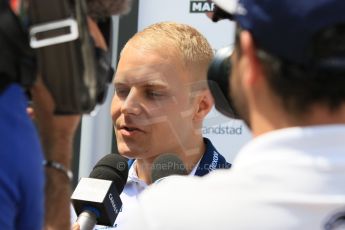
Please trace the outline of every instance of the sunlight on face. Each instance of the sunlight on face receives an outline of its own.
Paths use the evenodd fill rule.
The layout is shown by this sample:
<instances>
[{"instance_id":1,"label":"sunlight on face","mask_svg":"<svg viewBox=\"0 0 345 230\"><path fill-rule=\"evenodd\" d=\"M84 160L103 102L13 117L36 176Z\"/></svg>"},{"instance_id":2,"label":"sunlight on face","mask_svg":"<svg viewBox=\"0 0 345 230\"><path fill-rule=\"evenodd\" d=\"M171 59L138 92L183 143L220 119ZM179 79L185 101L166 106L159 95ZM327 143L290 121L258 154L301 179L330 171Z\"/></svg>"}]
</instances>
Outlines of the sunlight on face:
<instances>
[{"instance_id":1,"label":"sunlight on face","mask_svg":"<svg viewBox=\"0 0 345 230\"><path fill-rule=\"evenodd\" d=\"M118 65L114 83L116 92L113 98L111 112L115 130L119 152L123 155L134 158L144 158L153 157L159 154L168 152L173 153L180 152L188 142L191 135L195 130L193 123L193 104L191 99L190 84L190 78L187 71L183 70L179 59L175 57L164 58L159 52L139 50L128 45L123 52L120 61Z\"/></svg>"}]
</instances>

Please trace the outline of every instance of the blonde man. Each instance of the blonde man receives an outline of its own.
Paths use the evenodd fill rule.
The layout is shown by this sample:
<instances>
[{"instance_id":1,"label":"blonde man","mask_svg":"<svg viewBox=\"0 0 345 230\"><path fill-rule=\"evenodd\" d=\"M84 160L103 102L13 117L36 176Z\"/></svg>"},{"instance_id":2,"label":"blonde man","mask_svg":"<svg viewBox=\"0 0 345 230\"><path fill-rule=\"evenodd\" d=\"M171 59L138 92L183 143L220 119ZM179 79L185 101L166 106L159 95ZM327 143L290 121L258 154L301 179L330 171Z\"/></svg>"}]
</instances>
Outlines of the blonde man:
<instances>
[{"instance_id":1,"label":"blonde man","mask_svg":"<svg viewBox=\"0 0 345 230\"><path fill-rule=\"evenodd\" d=\"M217 168L229 168L230 164L217 151L209 140L202 137L201 130L203 120L213 106L213 101L206 83L207 68L213 56L212 50L206 39L195 29L187 25L170 22L164 22L155 24L134 35L127 43L121 53L114 81L115 91L111 108L111 115L113 120L119 154L135 160L130 167L128 180L121 197L123 208L115 223L115 229L125 229L126 223L132 220L126 220L126 214L131 204L136 202L137 196L152 182L150 178L152 163L157 156L166 153L176 154L183 161L189 175L202 176ZM99 226L95 229L101 229L105 227Z\"/></svg>"}]
</instances>

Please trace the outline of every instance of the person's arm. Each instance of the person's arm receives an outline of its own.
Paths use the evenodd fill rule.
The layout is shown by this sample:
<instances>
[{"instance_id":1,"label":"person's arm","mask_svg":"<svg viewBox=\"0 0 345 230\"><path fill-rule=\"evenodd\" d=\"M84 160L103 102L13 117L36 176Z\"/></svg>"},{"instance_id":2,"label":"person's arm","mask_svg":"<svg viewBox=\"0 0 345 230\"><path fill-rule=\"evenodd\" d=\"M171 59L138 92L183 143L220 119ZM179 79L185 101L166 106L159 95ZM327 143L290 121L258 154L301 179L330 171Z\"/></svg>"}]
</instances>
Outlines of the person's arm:
<instances>
[{"instance_id":1,"label":"person's arm","mask_svg":"<svg viewBox=\"0 0 345 230\"><path fill-rule=\"evenodd\" d=\"M57 116L53 114L54 104L52 97L40 78L31 90L35 116L35 120L37 123L46 160L56 162L62 165L69 171L72 157L72 150L74 135L80 120L80 115L75 115ZM70 199L71 191L69 178L62 172L52 167L46 167L45 205L45 218L44 229L70 229Z\"/></svg>"}]
</instances>

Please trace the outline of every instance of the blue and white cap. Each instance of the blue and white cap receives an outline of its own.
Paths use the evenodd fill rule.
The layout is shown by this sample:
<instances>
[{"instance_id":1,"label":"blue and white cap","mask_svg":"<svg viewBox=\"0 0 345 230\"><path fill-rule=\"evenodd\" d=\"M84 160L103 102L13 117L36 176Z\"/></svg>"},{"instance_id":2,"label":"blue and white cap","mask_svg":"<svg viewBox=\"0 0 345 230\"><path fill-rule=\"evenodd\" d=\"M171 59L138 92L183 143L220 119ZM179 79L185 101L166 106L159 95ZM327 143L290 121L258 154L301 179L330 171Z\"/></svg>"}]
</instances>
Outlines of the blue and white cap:
<instances>
[{"instance_id":1,"label":"blue and white cap","mask_svg":"<svg viewBox=\"0 0 345 230\"><path fill-rule=\"evenodd\" d=\"M312 39L314 35L323 29L332 26L345 23L345 0L213 0L216 5L233 16L235 21L243 28L251 32L258 46L270 53L282 59L293 63L302 64L308 64L313 56L309 51Z\"/></svg>"}]
</instances>

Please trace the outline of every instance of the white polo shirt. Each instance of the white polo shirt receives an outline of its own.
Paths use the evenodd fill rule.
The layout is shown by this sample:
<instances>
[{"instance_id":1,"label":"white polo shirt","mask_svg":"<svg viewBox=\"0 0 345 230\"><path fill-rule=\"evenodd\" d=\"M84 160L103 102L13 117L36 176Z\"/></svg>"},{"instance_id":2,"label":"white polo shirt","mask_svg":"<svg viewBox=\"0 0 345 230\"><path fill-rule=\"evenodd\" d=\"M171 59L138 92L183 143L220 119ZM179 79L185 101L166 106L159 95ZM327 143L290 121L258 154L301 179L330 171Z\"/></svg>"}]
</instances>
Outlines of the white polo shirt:
<instances>
[{"instance_id":1,"label":"white polo shirt","mask_svg":"<svg viewBox=\"0 0 345 230\"><path fill-rule=\"evenodd\" d=\"M129 217L130 221L127 229L172 230L181 229L216 230L229 229L251 229L278 230L291 229L306 230L323 229L327 224L331 225L335 223L337 214L345 209L345 125L330 125L301 128L288 128L272 132L259 136L249 143L241 150L230 171L222 170L215 171L203 177L172 177L146 189L138 199L137 207L131 210Z\"/></svg>"},{"instance_id":2,"label":"white polo shirt","mask_svg":"<svg viewBox=\"0 0 345 230\"><path fill-rule=\"evenodd\" d=\"M145 190L148 186L144 181L139 178L136 172L136 161L134 161L129 170L127 182L122 193L120 195L121 200L123 204L123 205L122 209L117 217L115 222L114 227L111 227L98 225L93 229L97 230L110 229L115 229L117 230L122 229L126 229L126 226L129 220L127 215L128 211L132 206L134 206L140 193ZM189 175L190 176L194 176L201 159L200 159Z\"/></svg>"},{"instance_id":3,"label":"white polo shirt","mask_svg":"<svg viewBox=\"0 0 345 230\"><path fill-rule=\"evenodd\" d=\"M136 205L138 195L148 186L145 182L138 178L135 168L135 160L129 170L127 182L122 193L121 193L120 197L123 204L122 210L117 217L114 226L112 227L97 225L94 229L100 230L103 229L127 229L127 223L131 221L128 217L128 211L131 207ZM218 152L209 139L204 138L204 142L206 147L205 152L199 161L193 169L189 175L190 176L196 176L200 177L205 175L214 170L224 168L230 168L231 164L226 161L224 157ZM75 223L77 217L74 210L71 205L71 223Z\"/></svg>"}]
</instances>

